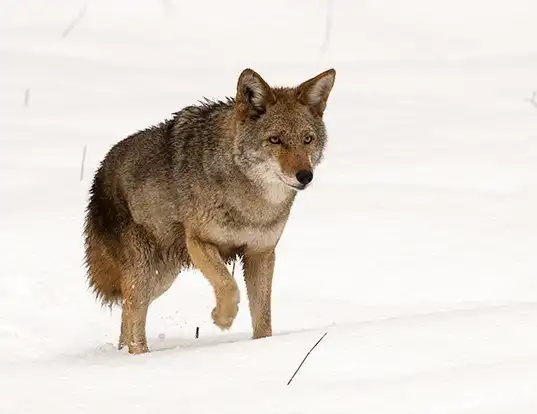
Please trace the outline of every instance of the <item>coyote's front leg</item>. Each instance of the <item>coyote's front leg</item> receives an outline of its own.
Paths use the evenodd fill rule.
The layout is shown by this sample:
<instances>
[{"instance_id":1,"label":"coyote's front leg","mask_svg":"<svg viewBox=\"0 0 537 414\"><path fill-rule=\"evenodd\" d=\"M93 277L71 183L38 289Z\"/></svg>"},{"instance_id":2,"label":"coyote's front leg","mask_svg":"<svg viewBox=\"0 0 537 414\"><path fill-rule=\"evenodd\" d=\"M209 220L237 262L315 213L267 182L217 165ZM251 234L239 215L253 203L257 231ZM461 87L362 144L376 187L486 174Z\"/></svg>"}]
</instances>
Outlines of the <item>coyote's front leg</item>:
<instances>
[{"instance_id":1,"label":"coyote's front leg","mask_svg":"<svg viewBox=\"0 0 537 414\"><path fill-rule=\"evenodd\" d=\"M250 311L252 320L253 334L254 339L272 336L271 315L271 297L272 283L275 260L275 250L271 250L263 253L249 253L244 256L244 276L248 294Z\"/></svg>"},{"instance_id":2,"label":"coyote's front leg","mask_svg":"<svg viewBox=\"0 0 537 414\"><path fill-rule=\"evenodd\" d=\"M216 325L222 329L229 329L231 326L238 312L239 294L239 290L236 282L228 270L216 246L209 243L204 242L193 235L187 235L186 242L188 251L193 264L201 271L211 284L214 290L216 299L216 306L212 312L212 317Z\"/></svg>"}]
</instances>

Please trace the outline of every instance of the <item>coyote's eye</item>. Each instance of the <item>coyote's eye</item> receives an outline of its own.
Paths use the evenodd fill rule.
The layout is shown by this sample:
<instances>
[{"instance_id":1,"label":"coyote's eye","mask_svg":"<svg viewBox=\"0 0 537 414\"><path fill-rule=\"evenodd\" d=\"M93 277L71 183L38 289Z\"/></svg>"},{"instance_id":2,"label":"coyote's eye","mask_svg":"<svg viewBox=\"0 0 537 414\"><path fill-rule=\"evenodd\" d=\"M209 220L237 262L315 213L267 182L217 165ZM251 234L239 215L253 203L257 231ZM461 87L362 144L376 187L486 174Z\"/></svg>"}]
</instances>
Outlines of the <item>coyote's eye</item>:
<instances>
[{"instance_id":1,"label":"coyote's eye","mask_svg":"<svg viewBox=\"0 0 537 414\"><path fill-rule=\"evenodd\" d=\"M304 144L310 144L313 140L313 136L311 135L309 135L304 138Z\"/></svg>"},{"instance_id":2,"label":"coyote's eye","mask_svg":"<svg viewBox=\"0 0 537 414\"><path fill-rule=\"evenodd\" d=\"M277 145L282 143L279 137L275 136L272 136L269 138L269 142L273 144Z\"/></svg>"}]
</instances>

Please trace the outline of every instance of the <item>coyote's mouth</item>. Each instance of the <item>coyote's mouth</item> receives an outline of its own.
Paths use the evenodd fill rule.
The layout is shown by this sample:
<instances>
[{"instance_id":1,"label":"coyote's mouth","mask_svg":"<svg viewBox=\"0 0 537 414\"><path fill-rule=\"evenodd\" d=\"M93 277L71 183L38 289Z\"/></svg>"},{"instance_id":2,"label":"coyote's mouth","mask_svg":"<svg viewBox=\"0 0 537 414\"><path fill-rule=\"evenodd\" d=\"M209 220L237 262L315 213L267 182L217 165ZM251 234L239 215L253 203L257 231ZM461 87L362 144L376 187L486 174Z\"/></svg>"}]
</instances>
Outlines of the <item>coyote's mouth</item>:
<instances>
[{"instance_id":1,"label":"coyote's mouth","mask_svg":"<svg viewBox=\"0 0 537 414\"><path fill-rule=\"evenodd\" d=\"M286 185L298 191L300 191L304 190L307 186L308 185L297 185L287 184L286 182Z\"/></svg>"},{"instance_id":2,"label":"coyote's mouth","mask_svg":"<svg viewBox=\"0 0 537 414\"><path fill-rule=\"evenodd\" d=\"M279 174L278 173L278 177L283 184L292 189L296 191L301 191L305 189L308 185L304 185L299 183L291 183L283 176Z\"/></svg>"}]
</instances>

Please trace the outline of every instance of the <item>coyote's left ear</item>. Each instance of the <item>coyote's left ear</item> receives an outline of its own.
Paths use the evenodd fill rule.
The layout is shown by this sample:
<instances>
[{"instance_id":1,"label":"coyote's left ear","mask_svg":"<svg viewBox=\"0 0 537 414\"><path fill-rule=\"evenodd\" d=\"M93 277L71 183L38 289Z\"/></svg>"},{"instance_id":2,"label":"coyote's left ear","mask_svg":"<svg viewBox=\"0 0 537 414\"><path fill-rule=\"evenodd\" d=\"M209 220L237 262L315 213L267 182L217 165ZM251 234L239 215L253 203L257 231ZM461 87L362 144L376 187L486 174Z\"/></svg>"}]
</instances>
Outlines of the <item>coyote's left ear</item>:
<instances>
[{"instance_id":1,"label":"coyote's left ear","mask_svg":"<svg viewBox=\"0 0 537 414\"><path fill-rule=\"evenodd\" d=\"M327 100L334 84L336 72L335 69L330 69L304 82L297 87L298 100L305 105L309 106L313 114L322 117L323 113L325 109Z\"/></svg>"}]
</instances>

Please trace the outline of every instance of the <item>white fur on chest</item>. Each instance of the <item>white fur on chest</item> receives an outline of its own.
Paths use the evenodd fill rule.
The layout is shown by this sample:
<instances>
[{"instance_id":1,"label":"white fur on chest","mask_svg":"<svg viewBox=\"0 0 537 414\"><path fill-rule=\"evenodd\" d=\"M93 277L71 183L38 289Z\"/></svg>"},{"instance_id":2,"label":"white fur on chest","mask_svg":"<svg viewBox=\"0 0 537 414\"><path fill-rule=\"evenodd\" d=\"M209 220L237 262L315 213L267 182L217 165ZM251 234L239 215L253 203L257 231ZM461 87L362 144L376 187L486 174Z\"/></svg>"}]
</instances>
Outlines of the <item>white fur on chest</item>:
<instances>
[{"instance_id":1,"label":"white fur on chest","mask_svg":"<svg viewBox=\"0 0 537 414\"><path fill-rule=\"evenodd\" d=\"M263 250L273 248L277 243L283 231L286 222L282 222L276 225L268 228L263 229L254 227L232 228L228 228L217 225L210 227L212 227L208 235L211 240L212 241L217 244L237 246L246 246L247 250Z\"/></svg>"},{"instance_id":2,"label":"white fur on chest","mask_svg":"<svg viewBox=\"0 0 537 414\"><path fill-rule=\"evenodd\" d=\"M270 203L274 205L278 205L289 199L290 195L291 195L292 191L281 182L274 182L265 184L265 186L263 195L265 199Z\"/></svg>"},{"instance_id":3,"label":"white fur on chest","mask_svg":"<svg viewBox=\"0 0 537 414\"><path fill-rule=\"evenodd\" d=\"M293 191L280 180L274 172L281 168L273 161L266 161L259 164L253 169L252 174L259 179L262 187L262 192L263 198L271 204L278 205L287 200L291 196Z\"/></svg>"}]
</instances>

